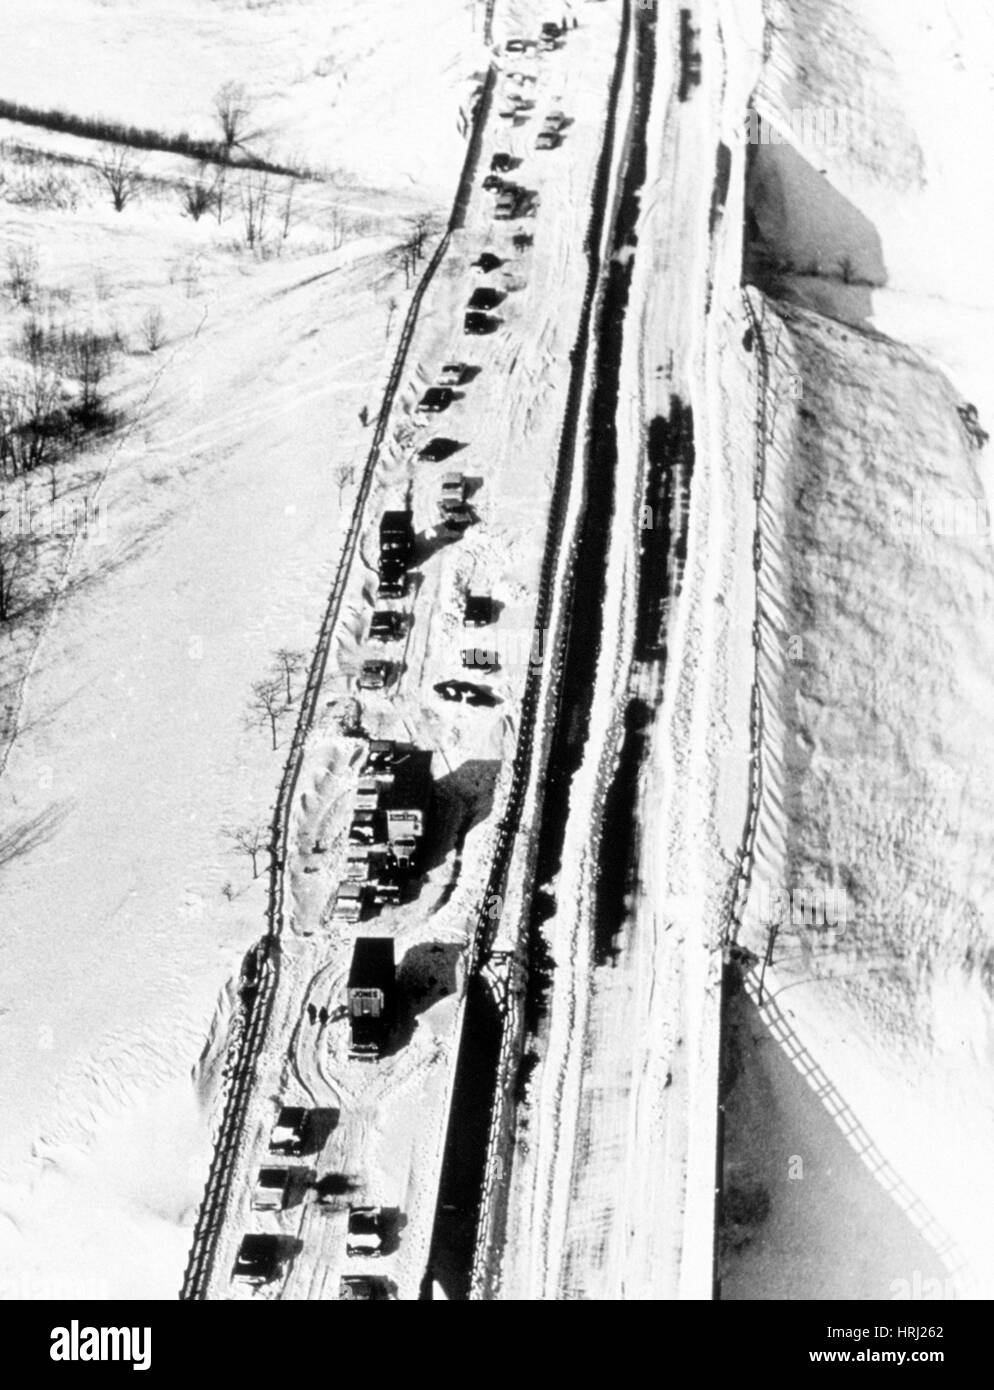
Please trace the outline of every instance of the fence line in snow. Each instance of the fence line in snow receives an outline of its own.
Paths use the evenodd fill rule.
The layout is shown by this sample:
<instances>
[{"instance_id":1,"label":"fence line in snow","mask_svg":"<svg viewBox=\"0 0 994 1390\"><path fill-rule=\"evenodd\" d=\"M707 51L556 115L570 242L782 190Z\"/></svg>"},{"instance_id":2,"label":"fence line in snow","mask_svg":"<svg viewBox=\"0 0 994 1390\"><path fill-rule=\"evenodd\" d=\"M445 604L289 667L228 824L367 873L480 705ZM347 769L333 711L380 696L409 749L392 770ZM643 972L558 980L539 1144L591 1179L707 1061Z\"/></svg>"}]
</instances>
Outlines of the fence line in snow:
<instances>
[{"instance_id":1,"label":"fence line in snow","mask_svg":"<svg viewBox=\"0 0 994 1390\"><path fill-rule=\"evenodd\" d=\"M850 1145L875 1179L895 1201L937 1255L952 1277L967 1286L972 1282L972 1272L953 1239L881 1152L856 1115L815 1058L800 1040L774 999L768 996L764 999L761 984L752 973L743 973L743 986L755 1005L771 1036L782 1052L807 1083Z\"/></svg>"}]
</instances>

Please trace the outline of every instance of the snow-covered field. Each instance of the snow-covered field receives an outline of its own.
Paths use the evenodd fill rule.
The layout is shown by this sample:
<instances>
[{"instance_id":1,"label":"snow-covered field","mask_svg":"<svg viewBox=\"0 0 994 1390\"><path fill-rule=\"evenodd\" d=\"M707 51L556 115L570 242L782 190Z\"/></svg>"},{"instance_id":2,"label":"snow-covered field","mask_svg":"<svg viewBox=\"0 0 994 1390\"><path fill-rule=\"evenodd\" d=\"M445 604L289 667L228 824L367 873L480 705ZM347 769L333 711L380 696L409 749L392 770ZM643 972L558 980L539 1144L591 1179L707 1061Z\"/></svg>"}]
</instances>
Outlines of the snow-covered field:
<instances>
[{"instance_id":1,"label":"snow-covered field","mask_svg":"<svg viewBox=\"0 0 994 1390\"><path fill-rule=\"evenodd\" d=\"M107 385L123 427L71 465L58 484L101 509L96 533L54 547L48 564L62 569L58 599L21 627L3 654L5 695L18 720L0 787L4 831L0 889L4 905L0 1182L0 1250L5 1290L132 1297L175 1297L209 1158L208 1123L219 1077L197 1060L223 1039L231 977L263 926L263 885L223 833L229 827L267 824L283 758L262 729L245 727L252 683L265 677L278 647L310 651L335 563L351 489L334 481L336 465L360 465L367 449L359 408L376 409L407 300L404 276L384 259L413 211L447 211L465 146L457 130L460 102L480 59L471 10L457 3L397 6L394 23L422 55L418 77L432 89L399 118L394 53L382 68L365 7L287 6L109 6L91 3L6 10L3 87L19 100L175 129L208 108L218 81L237 78L251 87L270 72L284 146L304 146L323 105L308 75L333 52L370 54L367 79L337 86L339 129L388 131L394 163L355 137L347 142L356 175L344 191L338 183L298 184L293 227L278 257L248 254L234 206L220 225L183 219L170 180L188 174L173 156L142 156L143 172L162 180L118 214L83 176L76 211L1 205L8 240L36 248L42 311L118 330L127 347ZM86 142L7 125L3 136L75 155ZM149 307L161 308L165 342L152 354L142 344L141 321Z\"/></svg>"},{"instance_id":2,"label":"snow-covered field","mask_svg":"<svg viewBox=\"0 0 994 1390\"><path fill-rule=\"evenodd\" d=\"M218 90L229 81L242 85L251 106L251 149L358 185L392 189L417 187L429 199L448 200L463 147L461 127L471 75L486 64L480 46L484 5L478 0L416 0L412 3L371 5L368 0L221 0L179 0L169 4L142 0L8 0L4 8L5 34L0 59L0 87L6 100L176 134L184 131L194 138L217 138L212 102Z\"/></svg>"}]
</instances>

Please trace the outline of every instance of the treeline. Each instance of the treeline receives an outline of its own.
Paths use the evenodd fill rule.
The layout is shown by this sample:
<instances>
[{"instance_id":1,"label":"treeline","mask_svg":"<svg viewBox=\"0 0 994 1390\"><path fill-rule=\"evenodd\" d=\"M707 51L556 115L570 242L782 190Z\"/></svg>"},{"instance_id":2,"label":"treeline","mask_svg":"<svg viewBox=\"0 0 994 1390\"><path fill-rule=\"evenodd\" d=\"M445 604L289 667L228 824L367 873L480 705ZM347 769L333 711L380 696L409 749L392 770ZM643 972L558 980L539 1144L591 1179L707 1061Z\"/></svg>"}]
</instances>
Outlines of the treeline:
<instances>
[{"instance_id":1,"label":"treeline","mask_svg":"<svg viewBox=\"0 0 994 1390\"><path fill-rule=\"evenodd\" d=\"M146 150L177 154L197 161L245 168L292 177L311 177L311 171L275 163L241 149L236 154L234 146L226 141L192 137L186 132L170 135L160 131L129 126L103 118L81 116L55 109L40 109L0 98L0 118L74 136Z\"/></svg>"}]
</instances>

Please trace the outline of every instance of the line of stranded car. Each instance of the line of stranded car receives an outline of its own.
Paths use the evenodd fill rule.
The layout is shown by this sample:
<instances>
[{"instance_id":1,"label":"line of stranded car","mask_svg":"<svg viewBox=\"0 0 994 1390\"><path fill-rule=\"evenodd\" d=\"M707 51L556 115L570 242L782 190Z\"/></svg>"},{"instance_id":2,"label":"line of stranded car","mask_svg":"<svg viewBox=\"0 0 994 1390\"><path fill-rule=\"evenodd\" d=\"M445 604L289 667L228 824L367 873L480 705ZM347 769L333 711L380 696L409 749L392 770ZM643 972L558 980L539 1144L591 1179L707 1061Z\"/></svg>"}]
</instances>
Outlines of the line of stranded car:
<instances>
[{"instance_id":1,"label":"line of stranded car","mask_svg":"<svg viewBox=\"0 0 994 1390\"><path fill-rule=\"evenodd\" d=\"M433 797L430 752L386 740L370 740L358 783L347 841L345 876L335 895L330 914L333 923L357 924L369 907L399 902L405 885L418 868ZM270 1134L268 1162L259 1169L250 1204L257 1212L280 1212L309 1193L322 1208L336 1209L349 1181L331 1173L318 1180L312 1168L272 1162L315 1155L324 1147L318 1111L281 1105ZM350 1057L361 1062L378 1059L388 1044L397 1017L397 987L393 937L356 936L346 986ZM384 511L379 526L378 598L367 640L386 647L404 640L411 616L381 603L404 599L416 549L412 513L401 509ZM258 1288L280 1277L299 1243L286 1235L262 1232L243 1235L232 1270L232 1280ZM385 1212L376 1205L349 1203L345 1253L348 1258L377 1258L385 1251ZM483 189L495 193L494 220L511 221L534 211L534 194L500 177L518 166L509 152L495 153ZM446 472L440 481L439 511L443 527L460 532L478 520L468 502L468 482L461 472ZM424 418L445 412L472 372L464 362L447 361L414 409ZM493 314L506 297L496 286L479 286L472 292L465 311L464 331L471 335L492 333L500 324ZM337 1297L352 1301L387 1301L393 1297L388 1281L362 1272L341 1275ZM489 688L452 678L433 687L442 699L488 707L500 702ZM555 50L565 37L565 26L545 22L538 40L511 38L504 47L507 54ZM462 618L464 628L486 628L495 621L495 607L489 595L467 593ZM382 690L389 684L394 669L389 661L370 657L362 662L357 681L361 689ZM555 148L568 121L561 111L549 112L534 142L537 149ZM462 666L488 674L500 668L496 650L473 648L462 650ZM459 448L457 442L436 436L420 448L417 458L427 462L442 461ZM534 108L534 102L512 91L502 112L517 123ZM500 268L502 258L485 250L472 265L485 276ZM535 83L536 75L520 69L506 74L509 83Z\"/></svg>"}]
</instances>

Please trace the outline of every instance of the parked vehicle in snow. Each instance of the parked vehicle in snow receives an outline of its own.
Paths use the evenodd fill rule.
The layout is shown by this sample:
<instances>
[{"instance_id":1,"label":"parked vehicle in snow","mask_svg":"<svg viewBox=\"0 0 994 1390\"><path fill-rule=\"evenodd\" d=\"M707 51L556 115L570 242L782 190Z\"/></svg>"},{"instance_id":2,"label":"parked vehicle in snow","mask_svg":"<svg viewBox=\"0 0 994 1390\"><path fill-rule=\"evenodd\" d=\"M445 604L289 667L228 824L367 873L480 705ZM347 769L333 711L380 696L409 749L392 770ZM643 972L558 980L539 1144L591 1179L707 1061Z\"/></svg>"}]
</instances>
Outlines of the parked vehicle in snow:
<instances>
[{"instance_id":1,"label":"parked vehicle in snow","mask_svg":"<svg viewBox=\"0 0 994 1390\"><path fill-rule=\"evenodd\" d=\"M380 660L365 660L362 664L358 677L357 683L360 689L377 690L384 689L388 683L390 674L390 664Z\"/></svg>"},{"instance_id":2,"label":"parked vehicle in snow","mask_svg":"<svg viewBox=\"0 0 994 1390\"><path fill-rule=\"evenodd\" d=\"M366 757L361 770L362 775L375 773L388 772L395 762L402 756L398 752L395 740L375 739L369 741Z\"/></svg>"},{"instance_id":3,"label":"parked vehicle in snow","mask_svg":"<svg viewBox=\"0 0 994 1390\"><path fill-rule=\"evenodd\" d=\"M252 1194L251 1205L254 1210L282 1210L287 1204L292 1169L282 1167L264 1167L259 1170Z\"/></svg>"},{"instance_id":4,"label":"parked vehicle in snow","mask_svg":"<svg viewBox=\"0 0 994 1390\"><path fill-rule=\"evenodd\" d=\"M485 313L472 311L465 314L464 325L464 331L469 335L481 336L489 334L495 331L498 325L498 321Z\"/></svg>"},{"instance_id":5,"label":"parked vehicle in snow","mask_svg":"<svg viewBox=\"0 0 994 1390\"><path fill-rule=\"evenodd\" d=\"M557 48L563 31L557 23L551 22L544 22L541 27L539 42L539 47L542 51L549 52Z\"/></svg>"},{"instance_id":6,"label":"parked vehicle in snow","mask_svg":"<svg viewBox=\"0 0 994 1390\"><path fill-rule=\"evenodd\" d=\"M502 259L494 254L489 252L483 252L471 264L473 268L483 273L488 274L499 268L503 263Z\"/></svg>"},{"instance_id":7,"label":"parked vehicle in snow","mask_svg":"<svg viewBox=\"0 0 994 1390\"><path fill-rule=\"evenodd\" d=\"M382 514L379 530L380 552L381 561L388 557L407 564L413 555L415 539L412 514L409 510L389 510Z\"/></svg>"},{"instance_id":8,"label":"parked vehicle in snow","mask_svg":"<svg viewBox=\"0 0 994 1390\"><path fill-rule=\"evenodd\" d=\"M368 637L370 641L386 643L398 640L403 636L404 626L404 617L402 613L391 609L374 610L371 620Z\"/></svg>"},{"instance_id":9,"label":"parked vehicle in snow","mask_svg":"<svg viewBox=\"0 0 994 1390\"><path fill-rule=\"evenodd\" d=\"M270 1139L269 1146L270 1153L296 1157L304 1154L309 1138L309 1113L305 1108L282 1106L279 1111Z\"/></svg>"},{"instance_id":10,"label":"parked vehicle in snow","mask_svg":"<svg viewBox=\"0 0 994 1390\"><path fill-rule=\"evenodd\" d=\"M432 462L444 460L460 448L458 441L445 437L436 437L429 441L417 452L420 460Z\"/></svg>"},{"instance_id":11,"label":"parked vehicle in snow","mask_svg":"<svg viewBox=\"0 0 994 1390\"><path fill-rule=\"evenodd\" d=\"M378 847L386 849L387 844L385 819L380 809L357 809L353 813L348 834L349 846L363 847L369 851Z\"/></svg>"},{"instance_id":12,"label":"parked vehicle in snow","mask_svg":"<svg viewBox=\"0 0 994 1390\"><path fill-rule=\"evenodd\" d=\"M535 141L535 146L537 150L555 149L560 144L560 136L558 131L548 128L543 128L537 133Z\"/></svg>"},{"instance_id":13,"label":"parked vehicle in snow","mask_svg":"<svg viewBox=\"0 0 994 1390\"><path fill-rule=\"evenodd\" d=\"M450 472L443 476L441 488L441 508L444 513L460 509L465 505L467 484L464 475L460 472Z\"/></svg>"},{"instance_id":14,"label":"parked vehicle in snow","mask_svg":"<svg viewBox=\"0 0 994 1390\"><path fill-rule=\"evenodd\" d=\"M250 1234L243 1237L238 1250L232 1271L232 1280L257 1286L269 1283L278 1276L285 1261L285 1241L279 1235L267 1234Z\"/></svg>"},{"instance_id":15,"label":"parked vehicle in snow","mask_svg":"<svg viewBox=\"0 0 994 1390\"><path fill-rule=\"evenodd\" d=\"M515 162L513 157L508 152L496 152L491 156L490 167L491 172L500 173L505 173L510 171L514 168Z\"/></svg>"},{"instance_id":16,"label":"parked vehicle in snow","mask_svg":"<svg viewBox=\"0 0 994 1390\"><path fill-rule=\"evenodd\" d=\"M468 309L475 310L491 311L500 305L504 297L501 291L491 286L481 286L473 290L467 305Z\"/></svg>"},{"instance_id":17,"label":"parked vehicle in snow","mask_svg":"<svg viewBox=\"0 0 994 1390\"><path fill-rule=\"evenodd\" d=\"M388 557L380 561L378 576L378 597L388 599L400 599L405 596L407 587L407 570L405 562Z\"/></svg>"},{"instance_id":18,"label":"parked vehicle in snow","mask_svg":"<svg viewBox=\"0 0 994 1390\"><path fill-rule=\"evenodd\" d=\"M415 408L418 413L438 413L447 409L454 399L453 391L446 386L434 386L427 389Z\"/></svg>"},{"instance_id":19,"label":"parked vehicle in snow","mask_svg":"<svg viewBox=\"0 0 994 1390\"><path fill-rule=\"evenodd\" d=\"M348 1010L351 1031L350 1056L362 1059L374 1059L379 1056L393 1026L396 1000L396 980L393 937L359 937L355 940L347 985Z\"/></svg>"},{"instance_id":20,"label":"parked vehicle in snow","mask_svg":"<svg viewBox=\"0 0 994 1390\"><path fill-rule=\"evenodd\" d=\"M402 756L398 756L389 771L379 776L381 785L380 808L385 818L387 843L402 870L408 870L413 866L426 831L434 788L431 772L431 752L407 747Z\"/></svg>"},{"instance_id":21,"label":"parked vehicle in snow","mask_svg":"<svg viewBox=\"0 0 994 1390\"><path fill-rule=\"evenodd\" d=\"M339 1300L350 1301L391 1301L386 1280L363 1275L345 1275L340 1278L339 1289Z\"/></svg>"},{"instance_id":22,"label":"parked vehicle in snow","mask_svg":"<svg viewBox=\"0 0 994 1390\"><path fill-rule=\"evenodd\" d=\"M495 220L511 220L518 215L521 207L521 191L516 185L505 185L496 200L493 213Z\"/></svg>"},{"instance_id":23,"label":"parked vehicle in snow","mask_svg":"<svg viewBox=\"0 0 994 1390\"><path fill-rule=\"evenodd\" d=\"M443 524L449 529L460 530L472 524L475 518L472 509L466 504L467 482L462 473L454 472L445 475L442 481L440 504Z\"/></svg>"},{"instance_id":24,"label":"parked vehicle in snow","mask_svg":"<svg viewBox=\"0 0 994 1390\"><path fill-rule=\"evenodd\" d=\"M375 1206L352 1206L349 1211L346 1252L349 1257L362 1256L368 1258L379 1258L383 1252L383 1217L382 1208Z\"/></svg>"},{"instance_id":25,"label":"parked vehicle in snow","mask_svg":"<svg viewBox=\"0 0 994 1390\"><path fill-rule=\"evenodd\" d=\"M440 387L459 387L463 382L467 369L466 364L460 361L452 361L444 364L439 372L438 381Z\"/></svg>"},{"instance_id":26,"label":"parked vehicle in snow","mask_svg":"<svg viewBox=\"0 0 994 1390\"><path fill-rule=\"evenodd\" d=\"M331 910L331 920L353 924L361 921L365 909L367 894L364 884L353 879L347 879L338 886Z\"/></svg>"},{"instance_id":27,"label":"parked vehicle in snow","mask_svg":"<svg viewBox=\"0 0 994 1390\"><path fill-rule=\"evenodd\" d=\"M493 707L500 703L499 698L486 688L477 686L465 681L449 680L435 685L434 689L445 701L465 703L475 706Z\"/></svg>"},{"instance_id":28,"label":"parked vehicle in snow","mask_svg":"<svg viewBox=\"0 0 994 1390\"><path fill-rule=\"evenodd\" d=\"M491 623L493 614L492 601L488 596L467 594L465 601L463 619L463 626L472 627L484 627Z\"/></svg>"}]
</instances>

